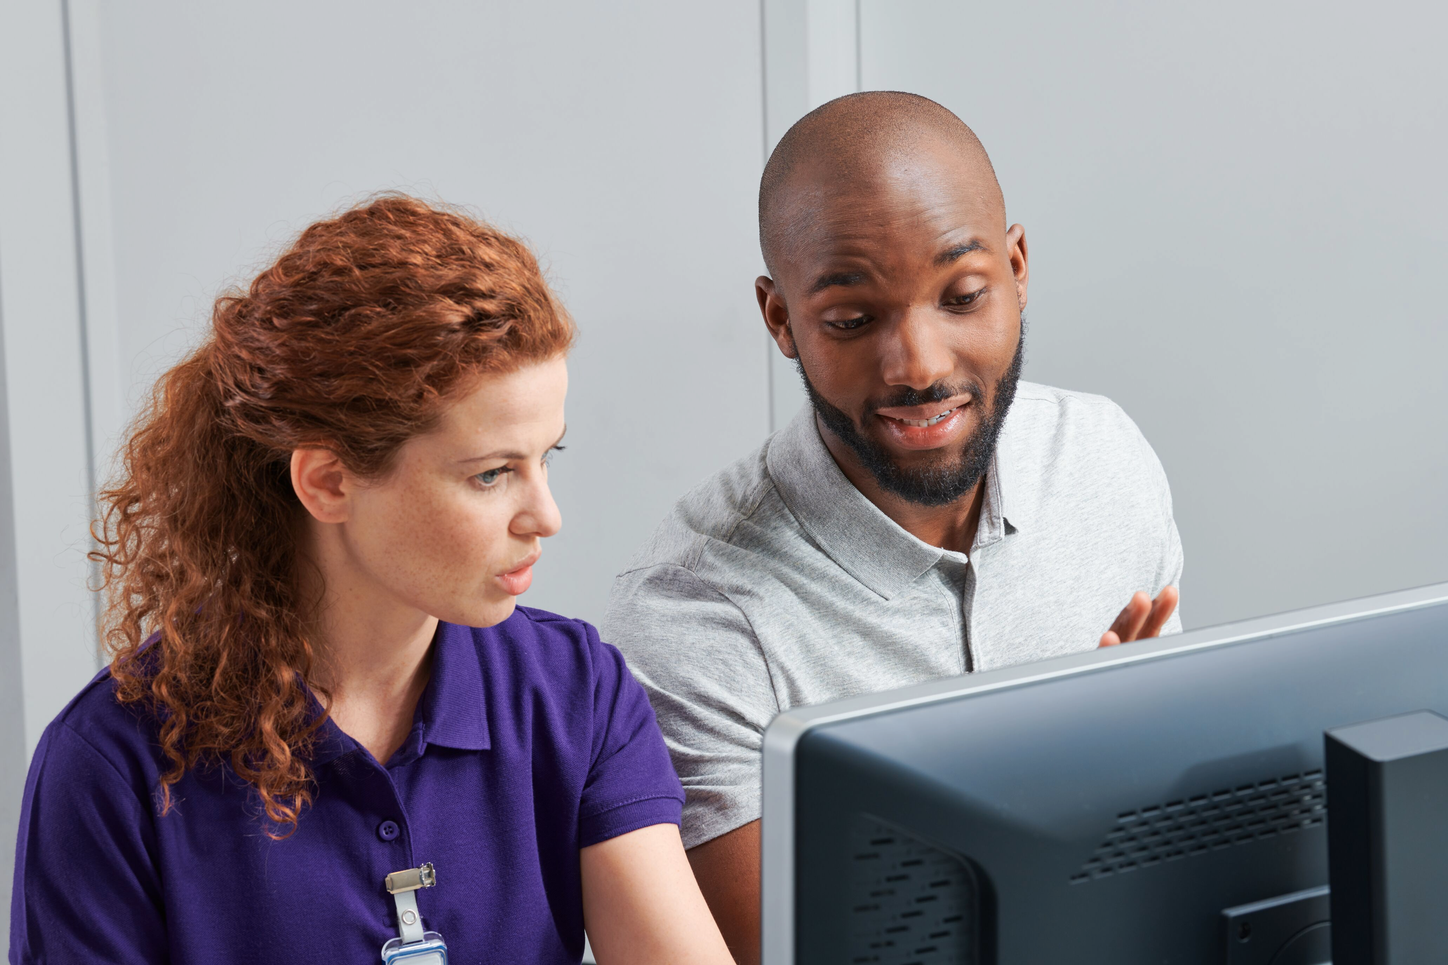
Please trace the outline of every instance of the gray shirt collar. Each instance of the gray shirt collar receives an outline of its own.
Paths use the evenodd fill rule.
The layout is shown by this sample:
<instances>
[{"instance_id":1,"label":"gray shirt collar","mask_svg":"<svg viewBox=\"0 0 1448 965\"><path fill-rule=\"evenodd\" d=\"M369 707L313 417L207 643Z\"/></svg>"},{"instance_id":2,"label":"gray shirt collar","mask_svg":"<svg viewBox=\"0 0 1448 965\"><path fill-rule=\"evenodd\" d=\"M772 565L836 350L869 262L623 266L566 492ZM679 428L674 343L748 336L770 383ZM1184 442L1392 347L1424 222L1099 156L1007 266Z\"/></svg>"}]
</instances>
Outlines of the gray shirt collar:
<instances>
[{"instance_id":1,"label":"gray shirt collar","mask_svg":"<svg viewBox=\"0 0 1448 965\"><path fill-rule=\"evenodd\" d=\"M886 600L894 596L943 559L967 563L966 555L931 546L904 530L855 488L838 466L820 436L812 408L806 404L790 424L770 439L766 455L767 470L785 504L812 540L843 569ZM1005 441L1005 431L987 472L985 501L972 551L997 542L1016 530L1014 515L1008 521L1002 492L1001 451Z\"/></svg>"}]
</instances>

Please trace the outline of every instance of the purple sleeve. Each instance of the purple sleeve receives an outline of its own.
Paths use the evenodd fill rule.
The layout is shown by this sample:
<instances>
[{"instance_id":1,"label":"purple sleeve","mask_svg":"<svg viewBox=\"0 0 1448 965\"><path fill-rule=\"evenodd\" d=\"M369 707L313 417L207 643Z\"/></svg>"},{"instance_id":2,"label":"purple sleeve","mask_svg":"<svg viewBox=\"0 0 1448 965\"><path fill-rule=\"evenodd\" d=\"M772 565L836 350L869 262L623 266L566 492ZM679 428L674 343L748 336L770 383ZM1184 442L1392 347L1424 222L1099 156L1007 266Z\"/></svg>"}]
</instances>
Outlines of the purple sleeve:
<instances>
[{"instance_id":1,"label":"purple sleeve","mask_svg":"<svg viewBox=\"0 0 1448 965\"><path fill-rule=\"evenodd\" d=\"M588 634L594 673L594 737L590 770L583 789L579 817L579 847L586 847L649 825L680 823L684 795L645 692L629 672L620 651L600 641L591 625Z\"/></svg>"},{"instance_id":2,"label":"purple sleeve","mask_svg":"<svg viewBox=\"0 0 1448 965\"><path fill-rule=\"evenodd\" d=\"M55 962L161 963L169 960L159 877L153 862L154 836L149 800L139 795L114 764L65 723L58 721L50 726L37 748L26 783L18 835L11 912L10 963Z\"/></svg>"}]
</instances>

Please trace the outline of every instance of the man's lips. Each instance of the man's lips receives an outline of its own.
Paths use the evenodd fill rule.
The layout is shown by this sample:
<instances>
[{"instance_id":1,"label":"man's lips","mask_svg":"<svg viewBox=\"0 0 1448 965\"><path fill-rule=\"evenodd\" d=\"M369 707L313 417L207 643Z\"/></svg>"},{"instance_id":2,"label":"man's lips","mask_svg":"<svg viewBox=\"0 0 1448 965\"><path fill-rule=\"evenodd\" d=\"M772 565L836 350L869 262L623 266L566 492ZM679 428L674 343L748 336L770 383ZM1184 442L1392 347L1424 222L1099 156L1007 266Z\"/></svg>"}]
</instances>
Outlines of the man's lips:
<instances>
[{"instance_id":1,"label":"man's lips","mask_svg":"<svg viewBox=\"0 0 1448 965\"><path fill-rule=\"evenodd\" d=\"M875 410L875 414L880 416L920 427L942 420L953 410L969 404L974 398L968 393L944 400L923 405L911 406L887 407Z\"/></svg>"},{"instance_id":2,"label":"man's lips","mask_svg":"<svg viewBox=\"0 0 1448 965\"><path fill-rule=\"evenodd\" d=\"M966 413L974 399L970 394L925 405L905 407L889 407L876 410L874 414L890 440L900 448L916 450L935 449L953 442L966 428Z\"/></svg>"},{"instance_id":3,"label":"man's lips","mask_svg":"<svg viewBox=\"0 0 1448 965\"><path fill-rule=\"evenodd\" d=\"M526 557L514 568L495 577L510 596L519 596L530 587L532 578L532 568L541 556L541 548L535 550Z\"/></svg>"}]
</instances>

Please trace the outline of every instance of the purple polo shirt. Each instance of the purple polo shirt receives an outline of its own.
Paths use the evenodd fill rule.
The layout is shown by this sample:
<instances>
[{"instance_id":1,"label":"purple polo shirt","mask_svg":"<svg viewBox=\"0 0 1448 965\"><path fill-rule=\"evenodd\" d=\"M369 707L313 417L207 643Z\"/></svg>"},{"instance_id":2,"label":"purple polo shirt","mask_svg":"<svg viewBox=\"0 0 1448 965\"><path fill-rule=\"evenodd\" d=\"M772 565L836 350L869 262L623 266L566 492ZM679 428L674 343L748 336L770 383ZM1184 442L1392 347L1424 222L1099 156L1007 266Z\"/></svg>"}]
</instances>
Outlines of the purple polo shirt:
<instances>
[{"instance_id":1,"label":"purple polo shirt","mask_svg":"<svg viewBox=\"0 0 1448 965\"><path fill-rule=\"evenodd\" d=\"M314 756L316 795L291 838L274 842L263 833L257 796L226 766L191 771L173 788L174 810L158 815L158 776L164 768L152 719L116 702L109 674L102 672L46 729L29 770L20 823L12 904L10 962L207 963L376 963L383 943L397 934L393 902L382 886L387 873L433 862L438 886L416 893L425 926L444 935L452 963L577 963L583 950L579 849L643 827L680 820L683 795L644 692L615 651L587 624L522 606L503 624L485 630L440 624L432 674L406 741L385 767L330 722Z\"/></svg>"}]
</instances>

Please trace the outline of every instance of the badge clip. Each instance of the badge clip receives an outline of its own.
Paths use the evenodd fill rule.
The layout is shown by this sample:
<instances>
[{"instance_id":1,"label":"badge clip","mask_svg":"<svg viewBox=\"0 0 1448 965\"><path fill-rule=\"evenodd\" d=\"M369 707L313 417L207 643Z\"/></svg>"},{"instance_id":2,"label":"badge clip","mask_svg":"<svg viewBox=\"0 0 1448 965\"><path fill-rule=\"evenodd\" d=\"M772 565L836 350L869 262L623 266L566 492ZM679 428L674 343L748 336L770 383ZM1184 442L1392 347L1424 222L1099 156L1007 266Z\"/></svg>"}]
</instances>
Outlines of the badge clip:
<instances>
[{"instance_id":1,"label":"badge clip","mask_svg":"<svg viewBox=\"0 0 1448 965\"><path fill-rule=\"evenodd\" d=\"M384 879L384 887L393 896L397 915L399 937L391 939L382 946L381 957L385 964L402 963L409 965L447 965L447 950L440 933L424 930L415 894L419 889L435 887L436 883L435 869L431 863L424 863L420 867L391 873Z\"/></svg>"}]
</instances>

